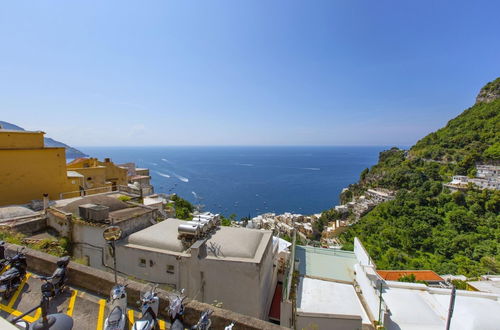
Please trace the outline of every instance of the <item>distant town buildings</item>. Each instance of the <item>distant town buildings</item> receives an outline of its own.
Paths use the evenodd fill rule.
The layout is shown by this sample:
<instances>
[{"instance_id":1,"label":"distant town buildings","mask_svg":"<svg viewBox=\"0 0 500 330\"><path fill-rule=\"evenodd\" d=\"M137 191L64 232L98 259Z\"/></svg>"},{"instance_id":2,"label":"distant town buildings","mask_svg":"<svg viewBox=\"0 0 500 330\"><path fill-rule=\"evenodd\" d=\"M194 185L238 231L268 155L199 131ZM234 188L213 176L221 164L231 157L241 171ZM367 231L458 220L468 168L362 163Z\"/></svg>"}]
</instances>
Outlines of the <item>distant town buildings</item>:
<instances>
[{"instance_id":1,"label":"distant town buildings","mask_svg":"<svg viewBox=\"0 0 500 330\"><path fill-rule=\"evenodd\" d=\"M476 178L470 178L466 176L457 175L452 177L452 181L443 185L448 188L452 191L464 190L468 188L469 183L473 184L480 189L485 189L500 190L500 166L488 165L476 165Z\"/></svg>"}]
</instances>

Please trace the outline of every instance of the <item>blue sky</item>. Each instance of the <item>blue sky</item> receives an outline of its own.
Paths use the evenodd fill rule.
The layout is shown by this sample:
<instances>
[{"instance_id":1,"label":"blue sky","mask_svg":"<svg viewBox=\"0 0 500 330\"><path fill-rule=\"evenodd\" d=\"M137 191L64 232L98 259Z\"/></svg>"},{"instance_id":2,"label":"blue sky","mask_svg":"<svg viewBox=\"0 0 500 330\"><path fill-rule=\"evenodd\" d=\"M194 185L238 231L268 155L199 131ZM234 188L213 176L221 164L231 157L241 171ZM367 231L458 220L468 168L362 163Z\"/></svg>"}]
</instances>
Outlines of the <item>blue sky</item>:
<instances>
[{"instance_id":1,"label":"blue sky","mask_svg":"<svg viewBox=\"0 0 500 330\"><path fill-rule=\"evenodd\" d=\"M426 134L438 128L472 104L480 87L500 75L500 36L498 29L499 1L353 1L122 1L4 1L0 8L0 118L28 129L42 129L49 136L76 146L147 145L410 145Z\"/></svg>"}]
</instances>

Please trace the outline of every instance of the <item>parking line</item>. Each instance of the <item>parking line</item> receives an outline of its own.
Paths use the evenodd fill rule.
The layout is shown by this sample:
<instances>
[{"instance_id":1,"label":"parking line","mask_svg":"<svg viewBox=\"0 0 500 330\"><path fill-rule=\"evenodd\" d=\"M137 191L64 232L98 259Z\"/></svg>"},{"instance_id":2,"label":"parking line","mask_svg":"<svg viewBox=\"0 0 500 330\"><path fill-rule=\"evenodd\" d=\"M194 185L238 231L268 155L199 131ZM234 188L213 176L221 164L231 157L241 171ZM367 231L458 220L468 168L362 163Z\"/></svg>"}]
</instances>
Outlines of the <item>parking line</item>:
<instances>
[{"instance_id":1,"label":"parking line","mask_svg":"<svg viewBox=\"0 0 500 330\"><path fill-rule=\"evenodd\" d=\"M128 311L129 327L131 329L134 323L134 311L130 309Z\"/></svg>"},{"instance_id":2,"label":"parking line","mask_svg":"<svg viewBox=\"0 0 500 330\"><path fill-rule=\"evenodd\" d=\"M76 296L78 292L78 290L73 290L72 293L67 309L66 313L68 316L72 316L74 308L74 305L76 300Z\"/></svg>"},{"instance_id":3,"label":"parking line","mask_svg":"<svg viewBox=\"0 0 500 330\"><path fill-rule=\"evenodd\" d=\"M7 306L10 308L12 308L22 290L28 279L31 275L30 273L27 273L24 278L20 284L18 288L12 297Z\"/></svg>"},{"instance_id":4,"label":"parking line","mask_svg":"<svg viewBox=\"0 0 500 330\"><path fill-rule=\"evenodd\" d=\"M104 315L106 303L106 301L105 299L101 299L100 301L99 299L99 305L98 320L96 328L96 330L101 330L103 329Z\"/></svg>"},{"instance_id":5,"label":"parking line","mask_svg":"<svg viewBox=\"0 0 500 330\"><path fill-rule=\"evenodd\" d=\"M158 323L160 330L165 330L165 321L161 320L158 320Z\"/></svg>"},{"instance_id":6,"label":"parking line","mask_svg":"<svg viewBox=\"0 0 500 330\"><path fill-rule=\"evenodd\" d=\"M23 313L19 311L9 307L5 305L0 305L0 309L16 317L22 315ZM31 323L37 320L35 318L28 315L27 315L23 317L23 319Z\"/></svg>"}]
</instances>

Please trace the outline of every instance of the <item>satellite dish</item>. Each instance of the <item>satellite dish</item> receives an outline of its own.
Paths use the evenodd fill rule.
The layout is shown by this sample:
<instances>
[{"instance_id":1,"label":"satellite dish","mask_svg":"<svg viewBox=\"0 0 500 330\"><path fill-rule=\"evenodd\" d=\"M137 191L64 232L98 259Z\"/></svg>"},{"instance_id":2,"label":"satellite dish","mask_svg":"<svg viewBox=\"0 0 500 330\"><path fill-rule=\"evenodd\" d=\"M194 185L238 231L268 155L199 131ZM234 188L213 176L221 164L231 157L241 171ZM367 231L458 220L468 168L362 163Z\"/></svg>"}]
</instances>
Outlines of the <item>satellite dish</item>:
<instances>
[{"instance_id":1,"label":"satellite dish","mask_svg":"<svg viewBox=\"0 0 500 330\"><path fill-rule=\"evenodd\" d=\"M106 228L103 233L103 238L107 241L115 241L121 238L122 234L122 231L120 227L116 226L110 226Z\"/></svg>"}]
</instances>

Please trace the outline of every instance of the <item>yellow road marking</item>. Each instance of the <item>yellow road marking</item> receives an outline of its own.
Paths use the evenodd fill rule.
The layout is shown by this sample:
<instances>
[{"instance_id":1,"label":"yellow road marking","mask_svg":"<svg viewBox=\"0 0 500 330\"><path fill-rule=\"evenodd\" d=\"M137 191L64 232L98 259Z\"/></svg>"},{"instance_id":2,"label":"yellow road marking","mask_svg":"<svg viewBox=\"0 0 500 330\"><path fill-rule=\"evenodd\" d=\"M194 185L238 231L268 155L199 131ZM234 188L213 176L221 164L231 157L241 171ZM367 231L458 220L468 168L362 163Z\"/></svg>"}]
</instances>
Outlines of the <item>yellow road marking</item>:
<instances>
[{"instance_id":1,"label":"yellow road marking","mask_svg":"<svg viewBox=\"0 0 500 330\"><path fill-rule=\"evenodd\" d=\"M78 292L77 290L73 290L72 293L67 309L66 313L68 316L72 316L74 308L74 305L76 300L76 296Z\"/></svg>"},{"instance_id":2,"label":"yellow road marking","mask_svg":"<svg viewBox=\"0 0 500 330\"><path fill-rule=\"evenodd\" d=\"M106 300L102 299L100 300L99 301L99 306L98 319L97 323L96 330L101 330L103 329L104 317L105 308L106 304Z\"/></svg>"},{"instance_id":3,"label":"yellow road marking","mask_svg":"<svg viewBox=\"0 0 500 330\"><path fill-rule=\"evenodd\" d=\"M30 273L26 274L24 278L20 284L18 288L10 300L7 306L10 308L12 308L22 290L28 279L31 275Z\"/></svg>"},{"instance_id":4,"label":"yellow road marking","mask_svg":"<svg viewBox=\"0 0 500 330\"><path fill-rule=\"evenodd\" d=\"M131 329L133 325L134 321L134 311L129 309L128 311L129 327Z\"/></svg>"},{"instance_id":5,"label":"yellow road marking","mask_svg":"<svg viewBox=\"0 0 500 330\"><path fill-rule=\"evenodd\" d=\"M39 319L41 315L41 308L38 308L36 311L34 316L33 317L34 321L33 322Z\"/></svg>"},{"instance_id":6,"label":"yellow road marking","mask_svg":"<svg viewBox=\"0 0 500 330\"><path fill-rule=\"evenodd\" d=\"M0 272L1 275L3 273L10 268L10 265L8 265L2 270L4 271Z\"/></svg>"},{"instance_id":7,"label":"yellow road marking","mask_svg":"<svg viewBox=\"0 0 500 330\"><path fill-rule=\"evenodd\" d=\"M7 305L0 304L0 309L14 316L19 316L23 314L23 313L10 307L6 306ZM31 323L36 321L35 317L32 317L28 315L27 315L23 317L23 319ZM36 317L36 314L35 315Z\"/></svg>"},{"instance_id":8,"label":"yellow road marking","mask_svg":"<svg viewBox=\"0 0 500 330\"><path fill-rule=\"evenodd\" d=\"M158 320L158 322L160 330L165 330L165 321L161 320Z\"/></svg>"}]
</instances>

